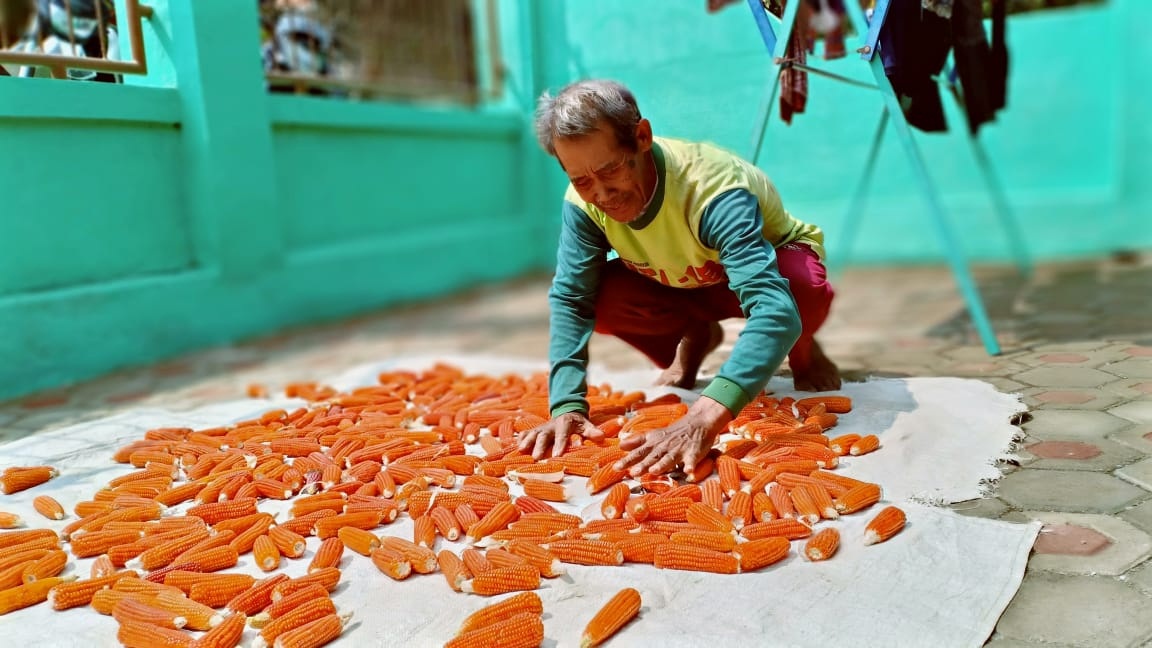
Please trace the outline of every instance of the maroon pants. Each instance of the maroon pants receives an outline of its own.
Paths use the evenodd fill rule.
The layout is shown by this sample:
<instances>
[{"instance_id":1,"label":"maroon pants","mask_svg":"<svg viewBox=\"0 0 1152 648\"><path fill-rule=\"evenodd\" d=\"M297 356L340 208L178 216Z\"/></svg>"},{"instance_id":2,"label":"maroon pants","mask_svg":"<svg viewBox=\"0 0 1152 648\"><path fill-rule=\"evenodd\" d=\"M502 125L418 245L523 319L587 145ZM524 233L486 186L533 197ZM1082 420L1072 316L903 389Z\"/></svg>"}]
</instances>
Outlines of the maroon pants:
<instances>
[{"instance_id":1,"label":"maroon pants","mask_svg":"<svg viewBox=\"0 0 1152 648\"><path fill-rule=\"evenodd\" d=\"M627 269L617 258L605 266L596 305L595 332L616 336L643 353L661 368L667 368L673 361L678 345L686 331L699 324L744 316L737 295L725 284L696 289L684 289L668 287ZM802 327L802 334L788 355L792 370L805 368L809 363L813 337L828 315L834 292L826 277L826 270L816 253L805 244L791 243L776 249L779 271L788 281L799 311Z\"/></svg>"}]
</instances>

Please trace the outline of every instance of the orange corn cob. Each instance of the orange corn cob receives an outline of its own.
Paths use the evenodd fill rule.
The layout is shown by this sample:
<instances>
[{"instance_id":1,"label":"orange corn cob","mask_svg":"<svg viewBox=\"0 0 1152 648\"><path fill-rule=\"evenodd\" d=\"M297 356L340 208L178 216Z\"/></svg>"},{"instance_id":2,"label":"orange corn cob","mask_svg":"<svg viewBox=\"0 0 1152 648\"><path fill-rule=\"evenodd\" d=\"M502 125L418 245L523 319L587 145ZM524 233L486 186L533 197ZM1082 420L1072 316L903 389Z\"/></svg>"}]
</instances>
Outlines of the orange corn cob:
<instances>
[{"instance_id":1,"label":"orange corn cob","mask_svg":"<svg viewBox=\"0 0 1152 648\"><path fill-rule=\"evenodd\" d=\"M479 517L469 504L462 504L454 509L454 514L459 524L462 531L466 534L473 524L479 522Z\"/></svg>"},{"instance_id":2,"label":"orange corn cob","mask_svg":"<svg viewBox=\"0 0 1152 648\"><path fill-rule=\"evenodd\" d=\"M111 616L117 603L125 599L132 599L146 603L150 601L153 597L147 594L135 592L124 592L110 589L96 591L94 594L89 606L98 613L107 616Z\"/></svg>"},{"instance_id":3,"label":"orange corn cob","mask_svg":"<svg viewBox=\"0 0 1152 648\"><path fill-rule=\"evenodd\" d=\"M507 551L525 560L532 566L538 570L543 577L550 578L562 576L566 571L560 561L548 550L533 542L521 540L514 540L508 544Z\"/></svg>"},{"instance_id":4,"label":"orange corn cob","mask_svg":"<svg viewBox=\"0 0 1152 648\"><path fill-rule=\"evenodd\" d=\"M0 533L0 549L5 549L20 545L37 541L53 543L49 548L59 548L59 544L56 533L49 529L28 529L28 530L5 532L7 533Z\"/></svg>"},{"instance_id":5,"label":"orange corn cob","mask_svg":"<svg viewBox=\"0 0 1152 648\"><path fill-rule=\"evenodd\" d=\"M127 648L189 648L195 644L192 636L179 630L165 628L149 623L130 621L120 625L117 634L118 641Z\"/></svg>"},{"instance_id":6,"label":"orange corn cob","mask_svg":"<svg viewBox=\"0 0 1152 648\"><path fill-rule=\"evenodd\" d=\"M832 556L836 551L839 545L840 535L837 529L833 527L828 527L818 532L814 535L805 543L804 554L810 561L819 561L826 560Z\"/></svg>"},{"instance_id":7,"label":"orange corn cob","mask_svg":"<svg viewBox=\"0 0 1152 648\"><path fill-rule=\"evenodd\" d=\"M22 519L16 514L5 512L0 512L0 529L9 529L16 528L22 525Z\"/></svg>"},{"instance_id":8,"label":"orange corn cob","mask_svg":"<svg viewBox=\"0 0 1152 648\"><path fill-rule=\"evenodd\" d=\"M338 567L344 551L344 544L338 536L329 537L322 541L315 554L308 568L309 573L331 567Z\"/></svg>"},{"instance_id":9,"label":"orange corn cob","mask_svg":"<svg viewBox=\"0 0 1152 648\"><path fill-rule=\"evenodd\" d=\"M493 532L506 528L511 523L519 518L522 513L510 502L499 502L480 521L468 528L467 535L470 542L477 542Z\"/></svg>"},{"instance_id":10,"label":"orange corn cob","mask_svg":"<svg viewBox=\"0 0 1152 648\"><path fill-rule=\"evenodd\" d=\"M257 580L251 575L230 573L226 574L204 573L178 570L168 573L164 579L164 584L189 594L193 586L200 584L206 584L212 587L235 590L237 594L249 587Z\"/></svg>"},{"instance_id":11,"label":"orange corn cob","mask_svg":"<svg viewBox=\"0 0 1152 648\"><path fill-rule=\"evenodd\" d=\"M559 512L556 508L539 498L528 495L523 495L516 498L513 503L522 514L537 513L555 513Z\"/></svg>"},{"instance_id":12,"label":"orange corn cob","mask_svg":"<svg viewBox=\"0 0 1152 648\"><path fill-rule=\"evenodd\" d=\"M871 483L866 483L854 488L835 500L835 507L839 513L850 514L865 509L879 502L882 493L879 485Z\"/></svg>"},{"instance_id":13,"label":"orange corn cob","mask_svg":"<svg viewBox=\"0 0 1152 648\"><path fill-rule=\"evenodd\" d=\"M589 521L579 528L575 528L560 534L569 537L583 537L587 539L598 539L598 536L609 533L626 533L639 531L640 525L637 521L629 519L607 520L594 520Z\"/></svg>"},{"instance_id":14,"label":"orange corn cob","mask_svg":"<svg viewBox=\"0 0 1152 648\"><path fill-rule=\"evenodd\" d=\"M109 575L115 572L117 567L113 563L106 553L105 555L98 556L92 564L90 570L90 578L96 578Z\"/></svg>"},{"instance_id":15,"label":"orange corn cob","mask_svg":"<svg viewBox=\"0 0 1152 648\"><path fill-rule=\"evenodd\" d=\"M436 554L429 549L398 537L387 536L381 538L381 547L399 552L411 563L413 571L419 574L433 573L437 567Z\"/></svg>"},{"instance_id":16,"label":"orange corn cob","mask_svg":"<svg viewBox=\"0 0 1152 648\"><path fill-rule=\"evenodd\" d=\"M18 586L23 583L22 577L25 570L33 566L39 558L25 560L4 568L0 568L0 590ZM48 551L45 551L45 557Z\"/></svg>"},{"instance_id":17,"label":"orange corn cob","mask_svg":"<svg viewBox=\"0 0 1152 648\"><path fill-rule=\"evenodd\" d=\"M461 553L461 558L468 571L474 575L482 573L491 570L492 566L484 555L484 554L477 550L472 548L466 548Z\"/></svg>"},{"instance_id":18,"label":"orange corn cob","mask_svg":"<svg viewBox=\"0 0 1152 648\"><path fill-rule=\"evenodd\" d=\"M187 619L170 611L156 607L129 596L123 598L116 603L112 610L112 615L119 623L123 624L131 622L149 624L178 630L184 628L187 624Z\"/></svg>"},{"instance_id":19,"label":"orange corn cob","mask_svg":"<svg viewBox=\"0 0 1152 648\"><path fill-rule=\"evenodd\" d=\"M342 575L340 570L335 568L329 568L292 579L288 582L277 585L273 591L272 600L275 601L298 590L313 584L319 584L330 592L337 586Z\"/></svg>"},{"instance_id":20,"label":"orange corn cob","mask_svg":"<svg viewBox=\"0 0 1152 648\"><path fill-rule=\"evenodd\" d=\"M753 495L752 499L754 519L755 522L765 522L776 518L776 512L771 500L765 492L758 492Z\"/></svg>"},{"instance_id":21,"label":"orange corn cob","mask_svg":"<svg viewBox=\"0 0 1152 648\"><path fill-rule=\"evenodd\" d=\"M24 568L21 574L21 582L27 583L57 576L65 569L68 559L67 553L61 550L50 550L47 554Z\"/></svg>"},{"instance_id":22,"label":"orange corn cob","mask_svg":"<svg viewBox=\"0 0 1152 648\"><path fill-rule=\"evenodd\" d=\"M682 522L686 521L686 515L688 508L697 503L688 498L672 497L652 497L647 504L648 511L646 520Z\"/></svg>"},{"instance_id":23,"label":"orange corn cob","mask_svg":"<svg viewBox=\"0 0 1152 648\"><path fill-rule=\"evenodd\" d=\"M829 449L841 456L848 455L852 446L861 438L860 434L850 433L835 437L829 441Z\"/></svg>"},{"instance_id":24,"label":"orange corn cob","mask_svg":"<svg viewBox=\"0 0 1152 648\"><path fill-rule=\"evenodd\" d=\"M524 566L533 567L526 559L499 548L488 548L485 553L487 559L494 569L510 567Z\"/></svg>"},{"instance_id":25,"label":"orange corn cob","mask_svg":"<svg viewBox=\"0 0 1152 648\"><path fill-rule=\"evenodd\" d=\"M726 574L734 574L739 572L739 565L737 560L732 554L715 551L698 547L668 542L659 544L654 550L653 561L654 566L661 569L669 569L708 572Z\"/></svg>"},{"instance_id":26,"label":"orange corn cob","mask_svg":"<svg viewBox=\"0 0 1152 648\"><path fill-rule=\"evenodd\" d=\"M862 437L850 446L849 454L853 456L863 455L869 453L878 449L880 444L877 436L871 434Z\"/></svg>"},{"instance_id":27,"label":"orange corn cob","mask_svg":"<svg viewBox=\"0 0 1152 648\"><path fill-rule=\"evenodd\" d=\"M504 648L530 648L541 645L544 638L544 629L541 615L529 612L519 614L472 631L460 634L446 643L444 648L478 648L498 645Z\"/></svg>"},{"instance_id":28,"label":"orange corn cob","mask_svg":"<svg viewBox=\"0 0 1152 648\"><path fill-rule=\"evenodd\" d=\"M726 515L732 522L735 529L739 530L745 525L755 522L751 495L745 491L736 491L729 502Z\"/></svg>"},{"instance_id":29,"label":"orange corn cob","mask_svg":"<svg viewBox=\"0 0 1152 648\"><path fill-rule=\"evenodd\" d=\"M774 483L769 486L767 493L780 519L791 519L796 517L796 512L788 489L778 483Z\"/></svg>"},{"instance_id":30,"label":"orange corn cob","mask_svg":"<svg viewBox=\"0 0 1152 648\"><path fill-rule=\"evenodd\" d=\"M702 492L699 484L683 484L674 487L658 495L662 497L686 497L696 502L700 502L702 498Z\"/></svg>"},{"instance_id":31,"label":"orange corn cob","mask_svg":"<svg viewBox=\"0 0 1152 648\"><path fill-rule=\"evenodd\" d=\"M670 542L667 536L661 534L645 533L625 534L613 541L621 550L625 562L646 563L651 564L654 560L655 549L659 544Z\"/></svg>"},{"instance_id":32,"label":"orange corn cob","mask_svg":"<svg viewBox=\"0 0 1152 648\"><path fill-rule=\"evenodd\" d=\"M337 609L331 599L326 595L306 601L271 621L261 629L260 635L267 645L274 645L275 640L282 635L290 631L303 626L315 620L337 613Z\"/></svg>"},{"instance_id":33,"label":"orange corn cob","mask_svg":"<svg viewBox=\"0 0 1152 648\"><path fill-rule=\"evenodd\" d=\"M63 508L56 500L49 496L45 495L41 495L33 498L33 506L36 511L45 517L52 520L60 520L65 518L65 512Z\"/></svg>"},{"instance_id":34,"label":"orange corn cob","mask_svg":"<svg viewBox=\"0 0 1152 648\"><path fill-rule=\"evenodd\" d=\"M724 497L722 485L718 479L709 479L703 481L699 484L701 492L701 502L711 508L718 512L723 511L723 505Z\"/></svg>"},{"instance_id":35,"label":"orange corn cob","mask_svg":"<svg viewBox=\"0 0 1152 648\"><path fill-rule=\"evenodd\" d=\"M754 540L769 537L782 537L792 540L810 537L812 533L811 528L795 518L782 518L776 520L751 524L741 529L740 534L747 539Z\"/></svg>"},{"instance_id":36,"label":"orange corn cob","mask_svg":"<svg viewBox=\"0 0 1152 648\"><path fill-rule=\"evenodd\" d=\"M149 599L150 604L158 608L163 609L186 619L186 629L198 631L204 631L217 626L223 621L224 617L213 609L190 599L177 592L162 591ZM96 597L100 597L104 592L97 593ZM93 607L97 603L94 598ZM119 595L120 592L111 591Z\"/></svg>"},{"instance_id":37,"label":"orange corn cob","mask_svg":"<svg viewBox=\"0 0 1152 648\"><path fill-rule=\"evenodd\" d=\"M525 591L512 596L499 602L479 609L464 619L457 634L461 635L491 626L521 614L530 614L538 616L543 615L543 606L539 595L531 591Z\"/></svg>"},{"instance_id":38,"label":"orange corn cob","mask_svg":"<svg viewBox=\"0 0 1152 648\"><path fill-rule=\"evenodd\" d=\"M448 509L440 506L436 506L429 511L427 515L435 525L436 531L448 541L455 541L459 539L461 532L458 522L454 514Z\"/></svg>"},{"instance_id":39,"label":"orange corn cob","mask_svg":"<svg viewBox=\"0 0 1152 648\"><path fill-rule=\"evenodd\" d=\"M271 596L275 588L281 584L289 581L289 577L284 574L276 574L256 581L252 586L232 598L226 605L227 610L248 615L256 614L271 604Z\"/></svg>"},{"instance_id":40,"label":"orange corn cob","mask_svg":"<svg viewBox=\"0 0 1152 648\"><path fill-rule=\"evenodd\" d=\"M194 499L205 486L205 484L198 482L188 482L170 488L159 494L154 498L156 502L169 507Z\"/></svg>"},{"instance_id":41,"label":"orange corn cob","mask_svg":"<svg viewBox=\"0 0 1152 648\"><path fill-rule=\"evenodd\" d=\"M722 455L716 459L716 467L719 477L720 486L724 494L729 497L734 493L740 490L741 478L737 460L729 456Z\"/></svg>"},{"instance_id":42,"label":"orange corn cob","mask_svg":"<svg viewBox=\"0 0 1152 648\"><path fill-rule=\"evenodd\" d=\"M34 467L17 467L6 469L0 477L0 490L5 494L13 494L37 486L46 482L59 474L54 467L47 466L38 466Z\"/></svg>"},{"instance_id":43,"label":"orange corn cob","mask_svg":"<svg viewBox=\"0 0 1152 648\"><path fill-rule=\"evenodd\" d=\"M380 541L377 536L368 531L352 527L343 527L338 532L338 539L342 542L345 547L365 556L369 556L374 549L380 546Z\"/></svg>"},{"instance_id":44,"label":"orange corn cob","mask_svg":"<svg viewBox=\"0 0 1152 648\"><path fill-rule=\"evenodd\" d=\"M378 547L371 552L370 558L379 571L396 580L402 580L408 577L413 571L412 564L404 554L395 550L383 547Z\"/></svg>"},{"instance_id":45,"label":"orange corn cob","mask_svg":"<svg viewBox=\"0 0 1152 648\"><path fill-rule=\"evenodd\" d=\"M671 534L669 541L680 544L699 547L716 551L725 552L731 551L736 546L736 539L733 534L717 531L695 530L688 530Z\"/></svg>"},{"instance_id":46,"label":"orange corn cob","mask_svg":"<svg viewBox=\"0 0 1152 648\"><path fill-rule=\"evenodd\" d=\"M895 506L888 506L883 509L870 520L865 529L864 540L864 545L870 545L886 541L903 529L906 522L906 516L903 510Z\"/></svg>"},{"instance_id":47,"label":"orange corn cob","mask_svg":"<svg viewBox=\"0 0 1152 648\"><path fill-rule=\"evenodd\" d=\"M601 513L605 519L616 519L621 517L624 511L624 508L631 494L628 485L622 482L618 482L611 487L601 504Z\"/></svg>"},{"instance_id":48,"label":"orange corn cob","mask_svg":"<svg viewBox=\"0 0 1152 648\"><path fill-rule=\"evenodd\" d=\"M615 470L612 463L608 463L598 468L589 478L587 483L587 487L589 494L595 494L614 485L623 480L628 476L628 472L624 470Z\"/></svg>"},{"instance_id":49,"label":"orange corn cob","mask_svg":"<svg viewBox=\"0 0 1152 648\"><path fill-rule=\"evenodd\" d=\"M698 503L694 502L687 507L685 514L686 521L699 528L729 533L735 530L732 521L711 507L702 502Z\"/></svg>"},{"instance_id":50,"label":"orange corn cob","mask_svg":"<svg viewBox=\"0 0 1152 648\"><path fill-rule=\"evenodd\" d=\"M282 525L271 527L267 535L282 555L291 558L297 558L304 554L306 546L305 538Z\"/></svg>"},{"instance_id":51,"label":"orange corn cob","mask_svg":"<svg viewBox=\"0 0 1152 648\"><path fill-rule=\"evenodd\" d=\"M101 530L81 534L71 538L70 551L78 558L84 558L99 555L105 553L112 547L117 545L128 544L140 539L142 535L140 531L113 531Z\"/></svg>"},{"instance_id":52,"label":"orange corn cob","mask_svg":"<svg viewBox=\"0 0 1152 648\"><path fill-rule=\"evenodd\" d=\"M467 569L460 557L448 549L443 549L437 555L437 561L439 569L452 589L458 592L463 581L471 577L470 573Z\"/></svg>"},{"instance_id":53,"label":"orange corn cob","mask_svg":"<svg viewBox=\"0 0 1152 648\"><path fill-rule=\"evenodd\" d=\"M231 600L248 589L247 581L238 578L234 579L216 582L201 582L193 584L188 591L188 598L211 608L222 608ZM247 576L238 574L228 576Z\"/></svg>"},{"instance_id":54,"label":"orange corn cob","mask_svg":"<svg viewBox=\"0 0 1152 648\"><path fill-rule=\"evenodd\" d=\"M601 644L617 632L638 614L641 606L641 598L639 592L632 588L624 588L612 597L597 613L590 621L584 630L581 640L581 648L590 648Z\"/></svg>"},{"instance_id":55,"label":"orange corn cob","mask_svg":"<svg viewBox=\"0 0 1152 648\"><path fill-rule=\"evenodd\" d=\"M312 584L296 591L272 603L262 612L250 618L253 627L261 628L273 619L278 618L313 599L322 597L326 598L330 596L325 588L317 584Z\"/></svg>"},{"instance_id":56,"label":"orange corn cob","mask_svg":"<svg viewBox=\"0 0 1152 648\"><path fill-rule=\"evenodd\" d=\"M787 538L779 537L767 537L739 544L733 552L738 556L741 571L746 572L754 571L782 560L789 554L791 545Z\"/></svg>"},{"instance_id":57,"label":"orange corn cob","mask_svg":"<svg viewBox=\"0 0 1152 648\"><path fill-rule=\"evenodd\" d=\"M56 587L62 584L66 584L76 577L52 577L38 580L33 582L0 591L0 616L10 612L41 603L48 599L51 591Z\"/></svg>"},{"instance_id":58,"label":"orange corn cob","mask_svg":"<svg viewBox=\"0 0 1152 648\"><path fill-rule=\"evenodd\" d=\"M257 538L267 533L273 521L273 517L269 514L265 513L261 513L256 516L256 520L249 526L232 539L228 544L239 554L248 553L253 546Z\"/></svg>"},{"instance_id":59,"label":"orange corn cob","mask_svg":"<svg viewBox=\"0 0 1152 648\"><path fill-rule=\"evenodd\" d=\"M413 542L429 549L433 549L435 544L436 530L435 524L428 515L422 515L413 519Z\"/></svg>"},{"instance_id":60,"label":"orange corn cob","mask_svg":"<svg viewBox=\"0 0 1152 648\"><path fill-rule=\"evenodd\" d=\"M372 529L380 525L382 518L381 510L375 511L363 511L351 513L346 513L318 519L315 523L316 536L323 540L336 537L340 527L350 526L366 530Z\"/></svg>"},{"instance_id":61,"label":"orange corn cob","mask_svg":"<svg viewBox=\"0 0 1152 648\"><path fill-rule=\"evenodd\" d=\"M324 509L290 519L278 524L279 527L286 529L303 536L310 535L315 535L315 524L318 520L339 515L335 511Z\"/></svg>"},{"instance_id":62,"label":"orange corn cob","mask_svg":"<svg viewBox=\"0 0 1152 648\"><path fill-rule=\"evenodd\" d=\"M253 548L253 555L254 561L259 569L266 572L274 570L279 567L281 560L281 554L275 543L271 539L268 535L262 535L256 539Z\"/></svg>"},{"instance_id":63,"label":"orange corn cob","mask_svg":"<svg viewBox=\"0 0 1152 648\"><path fill-rule=\"evenodd\" d=\"M620 549L615 544L605 541L577 539L575 540L560 540L548 543L545 548L562 562L585 565L598 565L611 566L623 564L623 555Z\"/></svg>"},{"instance_id":64,"label":"orange corn cob","mask_svg":"<svg viewBox=\"0 0 1152 648\"><path fill-rule=\"evenodd\" d=\"M461 585L461 590L467 593L489 596L515 591L537 590L540 585L540 574L534 567L507 567L499 569L490 569L484 572L474 574L472 579L464 581Z\"/></svg>"},{"instance_id":65,"label":"orange corn cob","mask_svg":"<svg viewBox=\"0 0 1152 648\"><path fill-rule=\"evenodd\" d=\"M852 402L849 396L814 396L796 400L794 404L797 408L805 411L809 411L814 407L822 404L827 412L840 414L850 412L852 408Z\"/></svg>"},{"instance_id":66,"label":"orange corn cob","mask_svg":"<svg viewBox=\"0 0 1152 648\"><path fill-rule=\"evenodd\" d=\"M239 555L233 547L226 545L201 551L187 556L186 561L193 563L197 563L203 572L214 572L233 567L239 562Z\"/></svg>"},{"instance_id":67,"label":"orange corn cob","mask_svg":"<svg viewBox=\"0 0 1152 648\"><path fill-rule=\"evenodd\" d=\"M129 593L138 594L148 597L153 597L163 592L181 593L177 589L171 586L139 578L120 578L112 587L113 590Z\"/></svg>"},{"instance_id":68,"label":"orange corn cob","mask_svg":"<svg viewBox=\"0 0 1152 648\"><path fill-rule=\"evenodd\" d=\"M257 513L256 500L250 498L226 502L215 502L202 504L188 508L187 515L198 517L204 520L207 525L214 525L222 520L240 517Z\"/></svg>"},{"instance_id":69,"label":"orange corn cob","mask_svg":"<svg viewBox=\"0 0 1152 648\"><path fill-rule=\"evenodd\" d=\"M558 502L565 502L568 498L567 488L562 484L545 481L537 479L524 479L523 484L524 492L527 496L537 498L545 501Z\"/></svg>"},{"instance_id":70,"label":"orange corn cob","mask_svg":"<svg viewBox=\"0 0 1152 648\"><path fill-rule=\"evenodd\" d=\"M795 511L795 518L809 526L816 524L821 518L821 511L813 496L811 489L806 488L806 485L801 484L794 487L789 490L789 496Z\"/></svg>"},{"instance_id":71,"label":"orange corn cob","mask_svg":"<svg viewBox=\"0 0 1152 648\"><path fill-rule=\"evenodd\" d=\"M293 517L300 517L316 511L328 509L337 513L341 512L348 497L342 493L328 491L294 500L290 510Z\"/></svg>"},{"instance_id":72,"label":"orange corn cob","mask_svg":"<svg viewBox=\"0 0 1152 648\"><path fill-rule=\"evenodd\" d=\"M273 648L318 648L336 639L342 634L343 628L351 614L339 616L331 614L289 631L278 637L273 645Z\"/></svg>"},{"instance_id":73,"label":"orange corn cob","mask_svg":"<svg viewBox=\"0 0 1152 648\"><path fill-rule=\"evenodd\" d=\"M221 623L200 637L195 643L195 648L234 648L239 644L244 632L247 616L241 613L236 613L229 616Z\"/></svg>"},{"instance_id":74,"label":"orange corn cob","mask_svg":"<svg viewBox=\"0 0 1152 648\"><path fill-rule=\"evenodd\" d=\"M216 533L203 539L199 542L185 550L170 561L169 565L188 562L188 557L209 549L222 546L230 546L233 541L236 537L236 533L230 530L224 530Z\"/></svg>"},{"instance_id":75,"label":"orange corn cob","mask_svg":"<svg viewBox=\"0 0 1152 648\"><path fill-rule=\"evenodd\" d=\"M64 610L89 604L95 592L110 587L123 578L137 578L136 572L130 571L122 571L105 577L61 583L53 588L47 596L54 610ZM43 582L50 582L56 579L49 578L36 581L33 585Z\"/></svg>"},{"instance_id":76,"label":"orange corn cob","mask_svg":"<svg viewBox=\"0 0 1152 648\"><path fill-rule=\"evenodd\" d=\"M545 512L547 513L530 513L524 514L516 521L509 525L510 530L524 531L524 535L542 535L546 536L566 530L578 528L583 522L579 516L571 514L555 513Z\"/></svg>"}]
</instances>

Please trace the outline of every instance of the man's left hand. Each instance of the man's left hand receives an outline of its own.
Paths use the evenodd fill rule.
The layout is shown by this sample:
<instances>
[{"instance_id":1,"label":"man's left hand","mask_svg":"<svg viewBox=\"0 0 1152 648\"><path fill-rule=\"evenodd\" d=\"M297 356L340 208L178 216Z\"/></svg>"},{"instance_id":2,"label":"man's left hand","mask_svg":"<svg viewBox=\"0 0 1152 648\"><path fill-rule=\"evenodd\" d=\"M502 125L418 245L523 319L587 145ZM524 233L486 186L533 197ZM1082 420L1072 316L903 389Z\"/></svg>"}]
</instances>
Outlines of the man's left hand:
<instances>
[{"instance_id":1,"label":"man's left hand","mask_svg":"<svg viewBox=\"0 0 1152 648\"><path fill-rule=\"evenodd\" d=\"M719 433L733 417L725 406L707 397L700 397L684 416L668 427L630 436L620 442L619 448L632 451L613 466L618 470L629 469L632 476L638 476L646 472L653 474L666 473L682 465L684 472L691 473L698 461L707 455Z\"/></svg>"}]
</instances>

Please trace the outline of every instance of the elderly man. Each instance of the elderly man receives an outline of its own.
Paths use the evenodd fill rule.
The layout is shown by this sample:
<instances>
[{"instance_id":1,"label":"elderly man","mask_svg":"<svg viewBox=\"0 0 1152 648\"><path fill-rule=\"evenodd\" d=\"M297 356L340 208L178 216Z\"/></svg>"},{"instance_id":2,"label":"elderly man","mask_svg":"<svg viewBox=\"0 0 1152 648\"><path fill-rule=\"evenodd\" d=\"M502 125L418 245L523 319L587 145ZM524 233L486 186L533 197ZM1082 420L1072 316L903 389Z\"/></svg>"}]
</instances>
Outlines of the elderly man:
<instances>
[{"instance_id":1,"label":"elderly man","mask_svg":"<svg viewBox=\"0 0 1152 648\"><path fill-rule=\"evenodd\" d=\"M626 439L620 447L631 451L617 466L634 474L689 470L705 455L724 426L761 391L787 355L797 390L821 391L840 387L838 368L825 356L812 336L827 316L833 293L825 278L821 230L791 217L767 176L753 165L714 145L654 137L649 120L642 118L634 97L626 87L609 80L574 82L554 96L545 93L538 102L535 131L542 147L556 158L571 181L564 200L556 273L551 287L550 394L551 421L522 435L518 446L538 458L550 451L561 454L572 432L594 439L602 434L587 418L586 386L587 346L593 330L619 337L665 369L657 383L692 388L703 360L724 339L720 321L740 316L748 320L727 361L682 419L665 429Z\"/></svg>"}]
</instances>

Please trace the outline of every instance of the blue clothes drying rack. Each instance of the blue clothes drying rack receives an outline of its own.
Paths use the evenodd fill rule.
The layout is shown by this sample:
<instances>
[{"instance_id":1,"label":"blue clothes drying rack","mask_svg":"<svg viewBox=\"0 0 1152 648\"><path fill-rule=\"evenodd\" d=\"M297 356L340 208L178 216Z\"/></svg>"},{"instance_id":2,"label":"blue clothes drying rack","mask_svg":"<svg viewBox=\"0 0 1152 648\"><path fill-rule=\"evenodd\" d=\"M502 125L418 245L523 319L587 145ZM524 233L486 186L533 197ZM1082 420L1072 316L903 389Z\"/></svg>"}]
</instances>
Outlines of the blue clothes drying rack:
<instances>
[{"instance_id":1,"label":"blue clothes drying rack","mask_svg":"<svg viewBox=\"0 0 1152 648\"><path fill-rule=\"evenodd\" d=\"M876 0L870 22L856 0L845 0L844 8L858 35L863 35L864 43L856 50L862 61L870 67L875 81L874 85L811 66L785 62L786 52L802 0L791 0L786 4L783 17L778 20L765 9L760 0L747 0L767 49L771 53L774 80L761 108L759 122L754 130L751 160L754 165L758 162L768 122L773 112L784 69L788 66L850 84L880 91L883 108L862 174L847 208L840 258L846 259L859 226L883 137L890 121L905 154L911 164L918 184L927 202L929 214L971 318L987 352L991 355L999 355L1001 350L956 232L950 222L896 94L886 75L881 59L875 56L880 32L887 14L890 0ZM987 154L977 136L969 134L968 139L1000 221L1004 227L1019 271L1024 277L1031 274L1031 265L1020 230ZM843 259L835 265L843 266Z\"/></svg>"}]
</instances>

